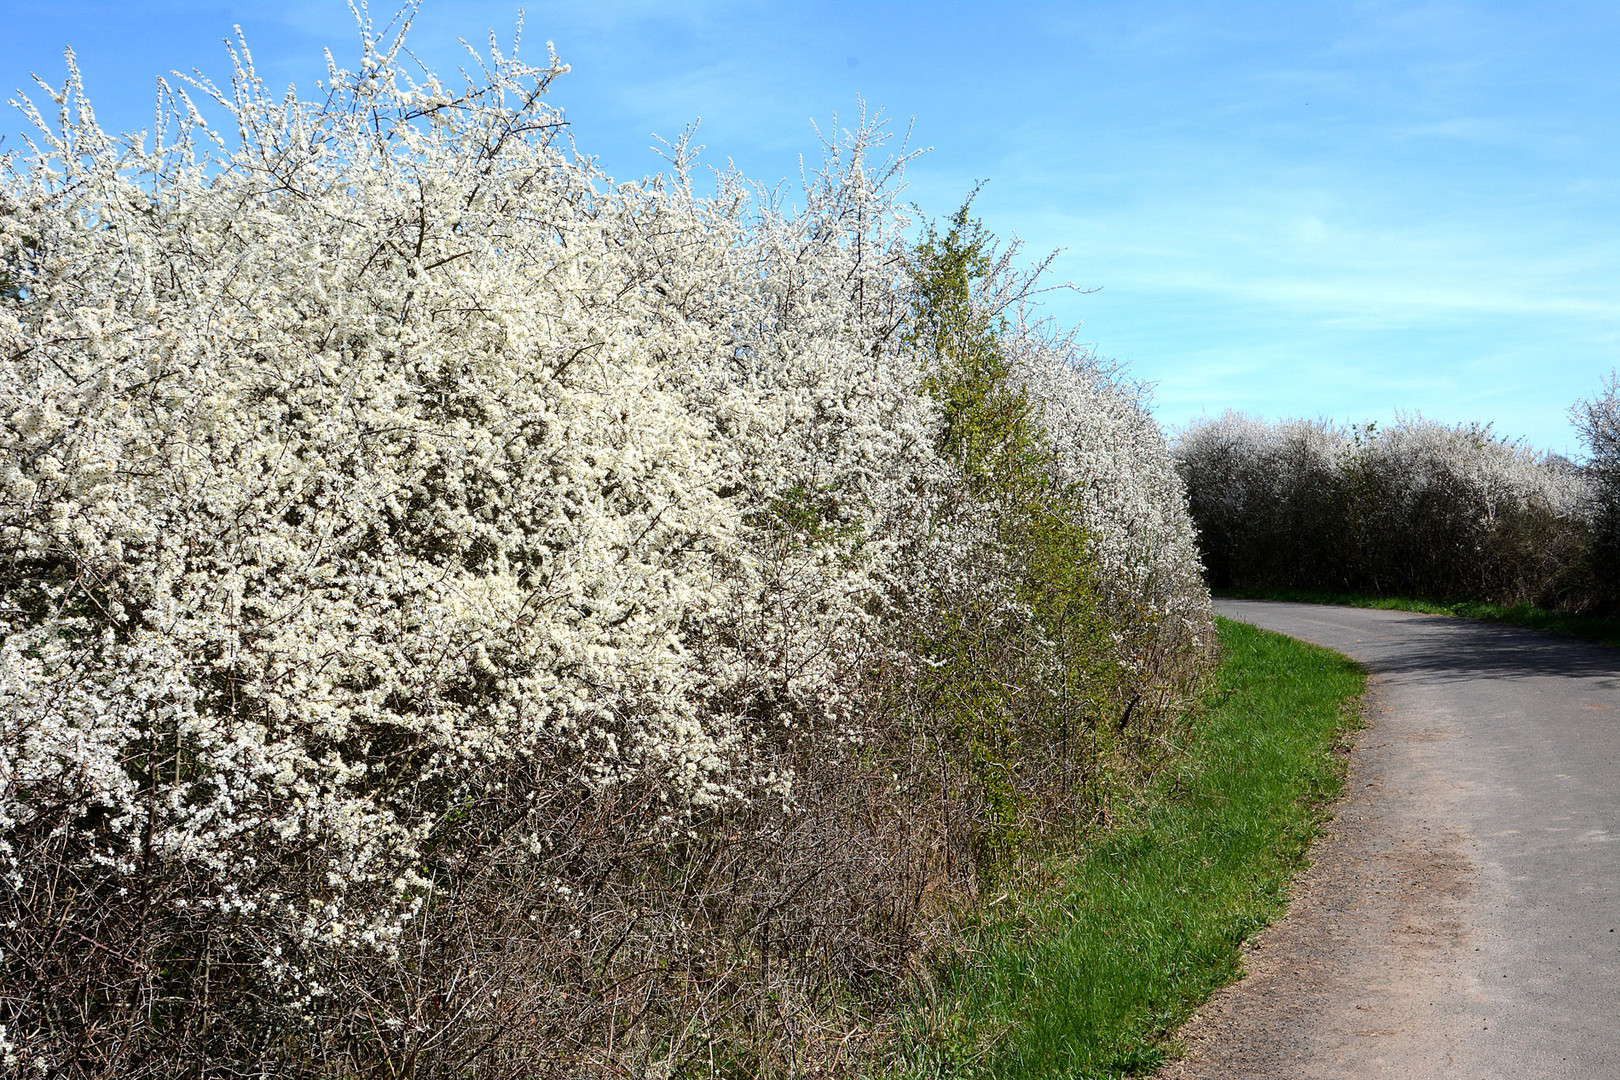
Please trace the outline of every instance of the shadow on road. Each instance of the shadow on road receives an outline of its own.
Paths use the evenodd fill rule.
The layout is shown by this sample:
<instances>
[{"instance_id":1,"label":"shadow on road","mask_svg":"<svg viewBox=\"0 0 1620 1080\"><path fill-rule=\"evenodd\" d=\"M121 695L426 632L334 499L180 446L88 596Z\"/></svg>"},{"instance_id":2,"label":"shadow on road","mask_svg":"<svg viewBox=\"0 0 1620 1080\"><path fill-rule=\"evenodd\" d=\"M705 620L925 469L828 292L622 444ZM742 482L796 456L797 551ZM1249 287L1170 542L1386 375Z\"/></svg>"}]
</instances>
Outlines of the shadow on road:
<instances>
[{"instance_id":1,"label":"shadow on road","mask_svg":"<svg viewBox=\"0 0 1620 1080\"><path fill-rule=\"evenodd\" d=\"M1315 635L1297 634L1356 656L1373 671L1388 676L1418 675L1446 679L1509 679L1566 676L1620 679L1620 649L1548 632L1460 618L1366 609L1355 609L1365 625L1361 636L1348 641L1332 641ZM1267 605L1290 608L1302 625L1314 623L1308 605ZM1241 605L1223 601L1223 614L1243 619Z\"/></svg>"}]
</instances>

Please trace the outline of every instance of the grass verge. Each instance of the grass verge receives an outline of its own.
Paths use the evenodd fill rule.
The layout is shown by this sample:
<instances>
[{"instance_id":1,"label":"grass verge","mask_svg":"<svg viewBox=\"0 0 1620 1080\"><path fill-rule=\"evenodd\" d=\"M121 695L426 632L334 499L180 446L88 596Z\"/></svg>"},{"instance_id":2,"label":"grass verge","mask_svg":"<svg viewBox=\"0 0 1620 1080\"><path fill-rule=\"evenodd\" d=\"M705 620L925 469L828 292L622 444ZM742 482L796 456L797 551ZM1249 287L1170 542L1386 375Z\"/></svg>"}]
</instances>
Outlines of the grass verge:
<instances>
[{"instance_id":1,"label":"grass verge","mask_svg":"<svg viewBox=\"0 0 1620 1080\"><path fill-rule=\"evenodd\" d=\"M1256 589L1226 590L1215 591L1216 596L1237 599L1260 599L1408 611L1493 621L1559 633L1612 645L1620 645L1620 618L1564 614L1525 605L1503 605L1471 601L1434 601L1405 597L1386 597L1369 594L1287 589Z\"/></svg>"},{"instance_id":2,"label":"grass verge","mask_svg":"<svg viewBox=\"0 0 1620 1080\"><path fill-rule=\"evenodd\" d=\"M971 948L941 975L935 1002L910 1018L908 1075L934 1077L1083 1078L1143 1075L1164 1061L1172 1032L1213 990L1241 975L1240 944L1280 914L1288 887L1344 778L1346 738L1357 722L1356 700L1365 682L1360 668L1341 656L1239 623L1219 621L1224 657L1214 686L1175 766L1159 776L1116 825L1029 895L1002 900L975 931Z\"/></svg>"}]
</instances>

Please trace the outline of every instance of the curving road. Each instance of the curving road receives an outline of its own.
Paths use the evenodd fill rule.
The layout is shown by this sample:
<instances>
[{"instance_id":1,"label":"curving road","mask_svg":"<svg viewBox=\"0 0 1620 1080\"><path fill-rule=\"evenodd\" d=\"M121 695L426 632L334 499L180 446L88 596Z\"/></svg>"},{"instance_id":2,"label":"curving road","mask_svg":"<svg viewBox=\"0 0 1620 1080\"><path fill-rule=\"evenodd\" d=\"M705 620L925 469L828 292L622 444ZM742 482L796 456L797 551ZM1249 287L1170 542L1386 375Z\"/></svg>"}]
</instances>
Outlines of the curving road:
<instances>
[{"instance_id":1,"label":"curving road","mask_svg":"<svg viewBox=\"0 0 1620 1080\"><path fill-rule=\"evenodd\" d=\"M1217 995L1184 1032L1189 1055L1160 1073L1168 1078L1465 1078L1471 1080L1620 1077L1620 650L1511 627L1408 613L1223 599L1221 614L1335 649L1365 664L1373 675L1347 790L1284 919L1264 933L1246 958L1250 976Z\"/></svg>"}]
</instances>

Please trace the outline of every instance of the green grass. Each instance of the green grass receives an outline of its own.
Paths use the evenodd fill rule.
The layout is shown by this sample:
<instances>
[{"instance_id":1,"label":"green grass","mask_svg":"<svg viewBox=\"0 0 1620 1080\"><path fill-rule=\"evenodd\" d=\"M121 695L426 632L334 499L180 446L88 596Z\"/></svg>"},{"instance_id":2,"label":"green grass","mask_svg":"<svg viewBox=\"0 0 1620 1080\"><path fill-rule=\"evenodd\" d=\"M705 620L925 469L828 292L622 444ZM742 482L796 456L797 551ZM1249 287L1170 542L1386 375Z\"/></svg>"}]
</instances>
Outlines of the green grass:
<instances>
[{"instance_id":1,"label":"green grass","mask_svg":"<svg viewBox=\"0 0 1620 1080\"><path fill-rule=\"evenodd\" d=\"M1287 589L1216 590L1215 595L1228 598L1273 600L1409 611L1499 622L1555 632L1612 645L1620 645L1620 618L1564 614L1525 605L1502 605L1471 601L1434 601L1404 597L1386 597L1369 594Z\"/></svg>"},{"instance_id":2,"label":"green grass","mask_svg":"<svg viewBox=\"0 0 1620 1080\"><path fill-rule=\"evenodd\" d=\"M1281 913L1288 885L1325 816L1323 804L1341 790L1346 734L1356 725L1356 700L1365 682L1360 668L1337 654L1224 619L1218 628L1225 655L1214 686L1174 768L1157 777L1123 819L1034 893L992 905L970 948L940 979L934 1003L910 1017L907 1076L1079 1079L1143 1075L1164 1061L1174 1028L1216 988L1241 976L1240 944Z\"/></svg>"}]
</instances>

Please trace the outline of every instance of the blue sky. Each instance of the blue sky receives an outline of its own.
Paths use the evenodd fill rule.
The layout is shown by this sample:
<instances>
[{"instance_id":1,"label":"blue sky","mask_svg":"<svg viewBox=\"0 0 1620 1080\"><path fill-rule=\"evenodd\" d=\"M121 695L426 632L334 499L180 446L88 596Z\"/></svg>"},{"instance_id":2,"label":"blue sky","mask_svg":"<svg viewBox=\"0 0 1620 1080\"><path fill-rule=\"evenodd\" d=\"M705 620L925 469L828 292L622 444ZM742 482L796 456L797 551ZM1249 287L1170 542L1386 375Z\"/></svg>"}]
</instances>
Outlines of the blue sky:
<instances>
[{"instance_id":1,"label":"blue sky","mask_svg":"<svg viewBox=\"0 0 1620 1080\"><path fill-rule=\"evenodd\" d=\"M1050 313L1156 386L1156 411L1168 426L1231 407L1261 414L1387 420L1400 408L1448 421L1483 420L1548 450L1578 450L1565 412L1620 361L1620 5L1428 3L774 3L755 0L528 2L526 40L537 52L549 38L573 69L553 90L581 145L621 178L657 169L652 134L674 135L696 118L709 162L732 159L757 180L797 177L799 156L816 148L811 122L854 114L858 97L913 129L912 145L933 149L911 166L908 196L932 214L947 214L979 178L989 180L976 206L990 229L1023 238L1031 252L1062 248L1054 276L1099 291L1053 296ZM322 46L353 58L354 25L341 0L225 1L0 0L0 89L28 88L30 71L59 82L62 46L74 45L102 123L123 130L148 123L154 75L176 68L224 74L223 37L241 23L262 72L307 89L323 69ZM459 36L482 42L490 28L509 38L519 4L505 0L427 0L412 39L416 52L441 69L457 64ZM10 146L21 120L0 120Z\"/></svg>"}]
</instances>

